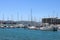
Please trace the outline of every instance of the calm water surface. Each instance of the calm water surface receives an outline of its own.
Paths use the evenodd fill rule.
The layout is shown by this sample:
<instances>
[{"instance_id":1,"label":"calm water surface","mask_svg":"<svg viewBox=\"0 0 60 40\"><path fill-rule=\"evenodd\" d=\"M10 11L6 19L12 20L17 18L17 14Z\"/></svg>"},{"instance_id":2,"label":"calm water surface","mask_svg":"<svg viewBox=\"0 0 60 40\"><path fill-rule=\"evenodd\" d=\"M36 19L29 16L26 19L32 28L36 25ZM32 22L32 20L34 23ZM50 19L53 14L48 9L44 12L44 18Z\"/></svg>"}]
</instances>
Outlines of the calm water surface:
<instances>
[{"instance_id":1,"label":"calm water surface","mask_svg":"<svg viewBox=\"0 0 60 40\"><path fill-rule=\"evenodd\" d=\"M35 30L31 30L22 28L18 28L12 29L14 28L8 28L10 29L4 28L5 29L0 28L0 40L60 40L60 31L55 32L51 31L45 31Z\"/></svg>"}]
</instances>

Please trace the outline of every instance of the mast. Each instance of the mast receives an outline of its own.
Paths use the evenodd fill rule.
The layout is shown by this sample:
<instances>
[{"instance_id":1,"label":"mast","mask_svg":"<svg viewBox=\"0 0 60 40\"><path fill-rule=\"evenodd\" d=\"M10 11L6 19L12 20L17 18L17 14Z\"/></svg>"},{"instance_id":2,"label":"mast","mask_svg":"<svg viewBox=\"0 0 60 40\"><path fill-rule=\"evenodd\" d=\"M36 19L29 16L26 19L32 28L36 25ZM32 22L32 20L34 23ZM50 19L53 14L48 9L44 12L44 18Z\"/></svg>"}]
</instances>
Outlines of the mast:
<instances>
[{"instance_id":1,"label":"mast","mask_svg":"<svg viewBox=\"0 0 60 40\"><path fill-rule=\"evenodd\" d=\"M32 22L32 8L31 10L31 24Z\"/></svg>"},{"instance_id":2,"label":"mast","mask_svg":"<svg viewBox=\"0 0 60 40\"><path fill-rule=\"evenodd\" d=\"M36 17L34 17L34 22L36 22L37 22ZM34 26L38 26L36 25L38 24L34 23Z\"/></svg>"},{"instance_id":3,"label":"mast","mask_svg":"<svg viewBox=\"0 0 60 40\"><path fill-rule=\"evenodd\" d=\"M2 17L3 15L2 19L4 22L4 12L3 14Z\"/></svg>"},{"instance_id":4,"label":"mast","mask_svg":"<svg viewBox=\"0 0 60 40\"><path fill-rule=\"evenodd\" d=\"M19 21L19 13L17 11L17 21Z\"/></svg>"},{"instance_id":5,"label":"mast","mask_svg":"<svg viewBox=\"0 0 60 40\"><path fill-rule=\"evenodd\" d=\"M30 16L31 18L31 24L29 24L29 26L33 26L32 25L32 8L30 12L31 12Z\"/></svg>"},{"instance_id":6,"label":"mast","mask_svg":"<svg viewBox=\"0 0 60 40\"><path fill-rule=\"evenodd\" d=\"M56 15L56 18L58 18L58 12Z\"/></svg>"},{"instance_id":7,"label":"mast","mask_svg":"<svg viewBox=\"0 0 60 40\"><path fill-rule=\"evenodd\" d=\"M2 19L4 22L4 13L2 13Z\"/></svg>"},{"instance_id":8,"label":"mast","mask_svg":"<svg viewBox=\"0 0 60 40\"><path fill-rule=\"evenodd\" d=\"M2 15L2 20L1 24L3 24L4 20L4 12Z\"/></svg>"},{"instance_id":9,"label":"mast","mask_svg":"<svg viewBox=\"0 0 60 40\"><path fill-rule=\"evenodd\" d=\"M29 20L29 14L28 16L28 22Z\"/></svg>"},{"instance_id":10,"label":"mast","mask_svg":"<svg viewBox=\"0 0 60 40\"><path fill-rule=\"evenodd\" d=\"M58 13L55 15L57 15L56 17L57 20L58 17ZM56 20L56 24L58 24L58 21Z\"/></svg>"},{"instance_id":11,"label":"mast","mask_svg":"<svg viewBox=\"0 0 60 40\"><path fill-rule=\"evenodd\" d=\"M23 17L21 16L23 16L21 11L20 20L21 22L23 19Z\"/></svg>"},{"instance_id":12,"label":"mast","mask_svg":"<svg viewBox=\"0 0 60 40\"><path fill-rule=\"evenodd\" d=\"M7 16L7 21L9 21L9 16Z\"/></svg>"},{"instance_id":13,"label":"mast","mask_svg":"<svg viewBox=\"0 0 60 40\"><path fill-rule=\"evenodd\" d=\"M53 23L55 20L54 21L55 17L54 16L55 12L54 10L52 14L54 15L52 15L51 24L53 24Z\"/></svg>"},{"instance_id":14,"label":"mast","mask_svg":"<svg viewBox=\"0 0 60 40\"><path fill-rule=\"evenodd\" d=\"M10 14L9 19L11 21L13 21L13 14Z\"/></svg>"},{"instance_id":15,"label":"mast","mask_svg":"<svg viewBox=\"0 0 60 40\"><path fill-rule=\"evenodd\" d=\"M21 15L21 22L22 20L22 13Z\"/></svg>"}]
</instances>

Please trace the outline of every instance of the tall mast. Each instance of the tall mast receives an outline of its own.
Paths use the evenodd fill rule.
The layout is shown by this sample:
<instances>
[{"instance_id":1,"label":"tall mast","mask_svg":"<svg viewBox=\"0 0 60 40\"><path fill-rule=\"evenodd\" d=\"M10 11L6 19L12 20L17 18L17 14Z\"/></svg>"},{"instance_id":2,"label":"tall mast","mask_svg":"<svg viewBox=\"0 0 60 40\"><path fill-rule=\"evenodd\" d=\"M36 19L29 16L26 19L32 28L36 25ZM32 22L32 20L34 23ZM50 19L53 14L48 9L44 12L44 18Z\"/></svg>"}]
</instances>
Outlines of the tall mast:
<instances>
[{"instance_id":1,"label":"tall mast","mask_svg":"<svg viewBox=\"0 0 60 40\"><path fill-rule=\"evenodd\" d=\"M3 21L1 23L2 25L4 21L4 12L2 15L2 19Z\"/></svg>"},{"instance_id":2,"label":"tall mast","mask_svg":"<svg viewBox=\"0 0 60 40\"><path fill-rule=\"evenodd\" d=\"M52 16L51 23L52 25L54 20L52 19L56 18L54 16L55 12L54 10L52 14L54 14Z\"/></svg>"},{"instance_id":3,"label":"tall mast","mask_svg":"<svg viewBox=\"0 0 60 40\"><path fill-rule=\"evenodd\" d=\"M11 13L11 19L13 22L13 15Z\"/></svg>"},{"instance_id":4,"label":"tall mast","mask_svg":"<svg viewBox=\"0 0 60 40\"><path fill-rule=\"evenodd\" d=\"M3 14L2 17L3 15L2 19L4 22L4 12Z\"/></svg>"},{"instance_id":5,"label":"tall mast","mask_svg":"<svg viewBox=\"0 0 60 40\"><path fill-rule=\"evenodd\" d=\"M31 24L32 22L32 8L31 10Z\"/></svg>"},{"instance_id":6,"label":"tall mast","mask_svg":"<svg viewBox=\"0 0 60 40\"><path fill-rule=\"evenodd\" d=\"M17 11L17 21L19 21L19 13Z\"/></svg>"},{"instance_id":7,"label":"tall mast","mask_svg":"<svg viewBox=\"0 0 60 40\"><path fill-rule=\"evenodd\" d=\"M56 18L57 20L58 16L58 12L56 15L57 15ZM56 25L58 23L56 19Z\"/></svg>"},{"instance_id":8,"label":"tall mast","mask_svg":"<svg viewBox=\"0 0 60 40\"><path fill-rule=\"evenodd\" d=\"M28 16L28 22L29 20L29 14Z\"/></svg>"},{"instance_id":9,"label":"tall mast","mask_svg":"<svg viewBox=\"0 0 60 40\"><path fill-rule=\"evenodd\" d=\"M7 21L9 21L9 16L7 16Z\"/></svg>"},{"instance_id":10,"label":"tall mast","mask_svg":"<svg viewBox=\"0 0 60 40\"><path fill-rule=\"evenodd\" d=\"M21 22L22 20L22 13L21 15Z\"/></svg>"},{"instance_id":11,"label":"tall mast","mask_svg":"<svg viewBox=\"0 0 60 40\"><path fill-rule=\"evenodd\" d=\"M56 15L56 18L58 18L58 12Z\"/></svg>"},{"instance_id":12,"label":"tall mast","mask_svg":"<svg viewBox=\"0 0 60 40\"><path fill-rule=\"evenodd\" d=\"M20 17L20 21L24 20L23 19L22 15L23 16L22 11L21 10Z\"/></svg>"},{"instance_id":13,"label":"tall mast","mask_svg":"<svg viewBox=\"0 0 60 40\"><path fill-rule=\"evenodd\" d=\"M34 17L34 21L37 22L37 20L35 16Z\"/></svg>"}]
</instances>

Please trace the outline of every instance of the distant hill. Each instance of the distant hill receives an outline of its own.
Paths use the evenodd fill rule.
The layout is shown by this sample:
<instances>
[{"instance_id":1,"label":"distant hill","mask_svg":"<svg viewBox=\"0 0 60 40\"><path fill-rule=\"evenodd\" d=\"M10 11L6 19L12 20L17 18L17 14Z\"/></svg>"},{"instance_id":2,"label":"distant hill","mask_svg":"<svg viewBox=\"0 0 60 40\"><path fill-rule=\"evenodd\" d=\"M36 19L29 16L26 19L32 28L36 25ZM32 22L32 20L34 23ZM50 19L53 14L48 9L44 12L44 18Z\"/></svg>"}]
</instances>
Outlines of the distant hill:
<instances>
[{"instance_id":1,"label":"distant hill","mask_svg":"<svg viewBox=\"0 0 60 40\"><path fill-rule=\"evenodd\" d=\"M39 26L40 24L40 22L30 21L18 21L15 23L27 25Z\"/></svg>"},{"instance_id":2,"label":"distant hill","mask_svg":"<svg viewBox=\"0 0 60 40\"><path fill-rule=\"evenodd\" d=\"M40 24L40 22L30 21L12 21L8 20L10 21L0 21L0 23L7 24L13 24L11 23L16 24L21 24L28 25L39 26Z\"/></svg>"}]
</instances>

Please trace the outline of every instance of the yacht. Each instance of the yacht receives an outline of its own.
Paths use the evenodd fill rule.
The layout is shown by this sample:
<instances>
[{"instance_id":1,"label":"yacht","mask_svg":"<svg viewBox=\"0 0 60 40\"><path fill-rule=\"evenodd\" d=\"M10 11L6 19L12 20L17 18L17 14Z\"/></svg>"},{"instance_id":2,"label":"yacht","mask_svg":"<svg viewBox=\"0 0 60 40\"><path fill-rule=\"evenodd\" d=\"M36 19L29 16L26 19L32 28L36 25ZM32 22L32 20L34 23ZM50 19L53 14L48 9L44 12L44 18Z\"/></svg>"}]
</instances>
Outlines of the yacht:
<instances>
[{"instance_id":1,"label":"yacht","mask_svg":"<svg viewBox=\"0 0 60 40\"><path fill-rule=\"evenodd\" d=\"M33 26L28 26L28 29L35 29L36 31L37 27Z\"/></svg>"},{"instance_id":2,"label":"yacht","mask_svg":"<svg viewBox=\"0 0 60 40\"><path fill-rule=\"evenodd\" d=\"M59 28L55 25L49 25L51 26L40 27L40 30L47 31L57 31L58 29Z\"/></svg>"}]
</instances>

